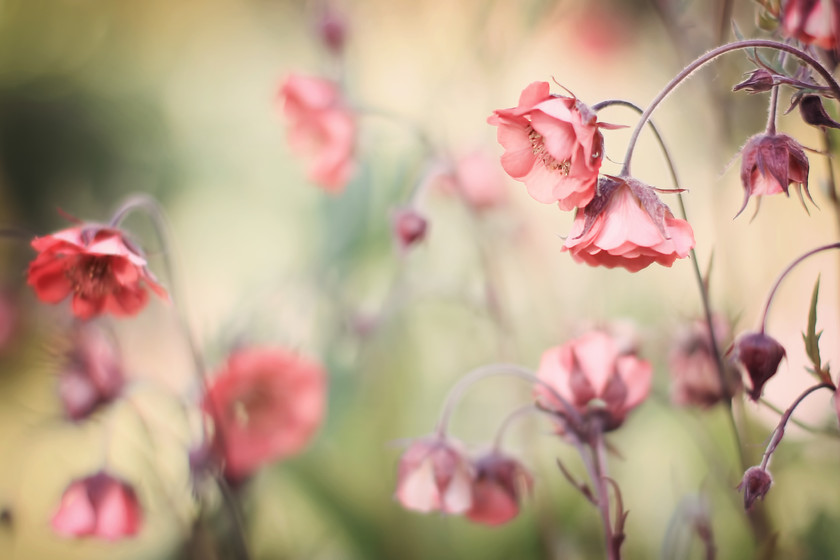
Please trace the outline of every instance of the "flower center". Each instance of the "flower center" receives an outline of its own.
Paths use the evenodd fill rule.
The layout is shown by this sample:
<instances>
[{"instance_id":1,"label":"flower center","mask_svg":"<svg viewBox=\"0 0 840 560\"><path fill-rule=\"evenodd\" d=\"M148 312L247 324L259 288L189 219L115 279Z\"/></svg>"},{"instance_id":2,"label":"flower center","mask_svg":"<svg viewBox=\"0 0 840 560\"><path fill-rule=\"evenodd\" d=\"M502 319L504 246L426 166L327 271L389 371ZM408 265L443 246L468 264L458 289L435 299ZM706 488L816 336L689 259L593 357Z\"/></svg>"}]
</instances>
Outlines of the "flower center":
<instances>
[{"instance_id":1,"label":"flower center","mask_svg":"<svg viewBox=\"0 0 840 560\"><path fill-rule=\"evenodd\" d=\"M87 299L103 297L113 285L109 256L84 256L76 263L68 268L65 273L72 286L73 292Z\"/></svg>"},{"instance_id":2,"label":"flower center","mask_svg":"<svg viewBox=\"0 0 840 560\"><path fill-rule=\"evenodd\" d=\"M570 172L571 164L570 159L566 159L559 163L547 150L544 143L543 136L530 126L528 128L528 137L531 143L533 153L543 164L548 169L554 171L559 171L561 175L568 176Z\"/></svg>"}]
</instances>

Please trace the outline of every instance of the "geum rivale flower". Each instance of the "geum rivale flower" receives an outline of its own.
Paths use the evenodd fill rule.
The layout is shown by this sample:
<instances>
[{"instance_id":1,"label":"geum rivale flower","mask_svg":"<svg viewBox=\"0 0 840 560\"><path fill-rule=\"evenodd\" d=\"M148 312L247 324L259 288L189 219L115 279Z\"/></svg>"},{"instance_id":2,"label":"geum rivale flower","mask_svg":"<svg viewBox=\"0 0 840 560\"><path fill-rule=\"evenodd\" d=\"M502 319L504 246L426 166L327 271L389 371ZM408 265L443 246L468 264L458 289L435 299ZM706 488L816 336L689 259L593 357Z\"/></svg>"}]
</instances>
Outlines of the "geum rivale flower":
<instances>
[{"instance_id":1,"label":"geum rivale flower","mask_svg":"<svg viewBox=\"0 0 840 560\"><path fill-rule=\"evenodd\" d=\"M474 462L475 474L472 486L472 506L465 512L465 516L472 521L492 526L501 525L515 518L519 512L522 495L531 491L533 486L533 478L526 468L517 460L499 452L494 451Z\"/></svg>"},{"instance_id":2,"label":"geum rivale flower","mask_svg":"<svg viewBox=\"0 0 840 560\"><path fill-rule=\"evenodd\" d=\"M340 89L334 81L323 78L292 74L283 83L278 94L283 112L289 123L288 141L292 150L308 160L308 178L329 192L338 193L342 191L351 177L354 165L353 160L357 130L355 115L345 104Z\"/></svg>"},{"instance_id":3,"label":"geum rivale flower","mask_svg":"<svg viewBox=\"0 0 840 560\"><path fill-rule=\"evenodd\" d=\"M403 454L399 462L395 498L406 509L422 512L440 511L447 514L463 514L473 506L473 485L475 478L475 470L460 443L441 436L435 436L414 441Z\"/></svg>"},{"instance_id":4,"label":"geum rivale flower","mask_svg":"<svg viewBox=\"0 0 840 560\"><path fill-rule=\"evenodd\" d=\"M632 272L637 272L654 263L670 267L676 259L687 257L695 242L691 226L684 220L675 218L668 207L658 197L654 189L630 177L618 177L606 176L599 179L597 195L589 205L578 211L570 233L563 247L563 251L569 251L575 261L585 263L591 266L622 267Z\"/></svg>"},{"instance_id":5,"label":"geum rivale flower","mask_svg":"<svg viewBox=\"0 0 840 560\"><path fill-rule=\"evenodd\" d=\"M788 196L791 183L798 188L797 193L803 202L802 189L813 203L808 187L809 163L803 147L795 140L786 134L760 133L751 137L741 150L742 158L740 177L745 193L743 204L736 216L741 214L746 207L750 198L783 193Z\"/></svg>"},{"instance_id":6,"label":"geum rivale flower","mask_svg":"<svg viewBox=\"0 0 840 560\"><path fill-rule=\"evenodd\" d=\"M104 472L73 481L64 492L59 506L53 515L51 521L52 528L57 534L67 537L86 537L99 538L113 541L136 535L141 527L143 515L142 508L135 492L131 485Z\"/></svg>"},{"instance_id":7,"label":"geum rivale flower","mask_svg":"<svg viewBox=\"0 0 840 560\"><path fill-rule=\"evenodd\" d=\"M502 167L512 177L523 182L531 196L540 202L547 203L557 202L562 211L587 206L595 195L596 183L604 152L604 140L599 128L617 128L617 126L598 122L596 113L576 98L552 95L548 82L533 82L522 93L517 107L495 111L488 119L488 123L498 127L497 138L505 151L501 158Z\"/></svg>"},{"instance_id":8,"label":"geum rivale flower","mask_svg":"<svg viewBox=\"0 0 840 560\"><path fill-rule=\"evenodd\" d=\"M54 304L72 295L72 312L84 320L103 313L110 313L117 316L128 316L137 314L148 302L148 287L163 299L168 299L167 293L147 268L147 262L139 248L119 229L98 225L86 224L63 230L50 235L35 238L30 244L39 254L29 265L27 280L40 300Z\"/></svg>"},{"instance_id":9,"label":"geum rivale flower","mask_svg":"<svg viewBox=\"0 0 840 560\"><path fill-rule=\"evenodd\" d=\"M806 44L812 44L827 50L837 49L840 32L840 0L787 0L784 4L781 20L781 28L784 35L798 40Z\"/></svg>"},{"instance_id":10,"label":"geum rivale flower","mask_svg":"<svg viewBox=\"0 0 840 560\"><path fill-rule=\"evenodd\" d=\"M231 481L239 481L249 476L262 466L300 452L312 438L323 420L326 400L326 373L320 364L282 348L253 347L238 350L232 353L223 367L211 380L202 404L203 411L213 420L214 434L211 445L216 458L222 462L224 475Z\"/></svg>"}]
</instances>

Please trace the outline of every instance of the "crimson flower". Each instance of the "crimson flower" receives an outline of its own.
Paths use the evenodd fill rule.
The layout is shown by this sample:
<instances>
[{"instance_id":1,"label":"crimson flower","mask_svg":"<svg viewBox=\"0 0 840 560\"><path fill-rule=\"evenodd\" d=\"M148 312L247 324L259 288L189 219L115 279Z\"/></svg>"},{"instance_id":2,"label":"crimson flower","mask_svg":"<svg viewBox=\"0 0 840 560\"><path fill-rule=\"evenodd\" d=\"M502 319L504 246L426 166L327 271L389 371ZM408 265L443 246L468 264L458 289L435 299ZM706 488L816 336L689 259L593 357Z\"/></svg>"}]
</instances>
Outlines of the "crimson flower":
<instances>
[{"instance_id":1,"label":"crimson flower","mask_svg":"<svg viewBox=\"0 0 840 560\"><path fill-rule=\"evenodd\" d=\"M598 122L594 111L575 98L551 95L548 82L533 82L522 93L517 107L495 111L488 119L488 123L498 127L497 139L505 150L501 160L504 170L512 177L523 182L531 196L540 202L547 203L557 202L562 211L585 206L594 198L599 168L603 158L604 140L599 128L616 128L616 126Z\"/></svg>"},{"instance_id":2,"label":"crimson flower","mask_svg":"<svg viewBox=\"0 0 840 560\"><path fill-rule=\"evenodd\" d=\"M143 513L135 492L132 486L104 472L95 475L73 481L64 492L59 506L51 520L52 529L60 535L68 537L92 537L113 541L133 536L139 532L142 522Z\"/></svg>"},{"instance_id":3,"label":"crimson flower","mask_svg":"<svg viewBox=\"0 0 840 560\"><path fill-rule=\"evenodd\" d=\"M781 19L783 34L807 44L812 44L827 50L835 49L838 45L838 34L840 34L840 0L787 0L784 6Z\"/></svg>"},{"instance_id":4,"label":"crimson flower","mask_svg":"<svg viewBox=\"0 0 840 560\"><path fill-rule=\"evenodd\" d=\"M114 228L88 224L67 229L42 237L35 238L30 245L40 254L29 264L28 281L41 301L56 304L72 294L72 312L84 320L103 313L111 313L117 316L129 316L137 314L148 302L148 294L145 288L150 288L160 297L168 299L166 291L158 283L147 267L147 263L141 252L122 231Z\"/></svg>"},{"instance_id":5,"label":"crimson flower","mask_svg":"<svg viewBox=\"0 0 840 560\"><path fill-rule=\"evenodd\" d=\"M585 421L597 418L603 431L614 430L622 424L628 412L640 404L649 394L651 386L652 368L649 362L639 359L633 352L622 349L615 337L601 330L593 330L563 345L551 348L543 353L536 376L549 386L571 406L579 412ZM567 416L566 407L544 385L536 385L535 391L540 404L563 417Z\"/></svg>"},{"instance_id":6,"label":"crimson flower","mask_svg":"<svg viewBox=\"0 0 840 560\"><path fill-rule=\"evenodd\" d=\"M291 74L283 83L279 92L279 99L282 103L284 114L289 121L288 140L292 150L309 160L308 178L329 192L338 193L342 191L349 180L353 169L353 155L356 138L356 121L352 112L346 107L337 84L328 79Z\"/></svg>"},{"instance_id":7,"label":"crimson flower","mask_svg":"<svg viewBox=\"0 0 840 560\"><path fill-rule=\"evenodd\" d=\"M407 509L423 512L438 511L450 514L463 514L473 506L472 487L475 475L473 467L460 444L440 437L416 440L405 452L399 463L395 498Z\"/></svg>"},{"instance_id":8,"label":"crimson flower","mask_svg":"<svg viewBox=\"0 0 840 560\"><path fill-rule=\"evenodd\" d=\"M782 193L789 194L789 185L793 184L804 190L808 198L812 200L808 188L809 162L802 146L791 137L785 134L762 133L752 136L742 148L741 181L745 191L744 202L736 217L745 209L750 197Z\"/></svg>"},{"instance_id":9,"label":"crimson flower","mask_svg":"<svg viewBox=\"0 0 840 560\"><path fill-rule=\"evenodd\" d=\"M310 440L323 420L326 396L326 377L324 369L318 363L281 348L253 347L235 351L228 358L227 362L212 380L202 403L202 409L213 419L215 430L212 445L218 458L223 460L224 473L231 481L246 478L262 466L300 452Z\"/></svg>"},{"instance_id":10,"label":"crimson flower","mask_svg":"<svg viewBox=\"0 0 840 560\"><path fill-rule=\"evenodd\" d=\"M668 207L658 198L654 189L630 177L615 177L608 176L600 178L596 197L587 207L578 210L571 232L562 250L569 251L574 260L591 266L622 267L632 272L637 272L654 263L670 267L676 259L686 257L695 244L692 228L685 220L675 218Z\"/></svg>"},{"instance_id":11,"label":"crimson flower","mask_svg":"<svg viewBox=\"0 0 840 560\"><path fill-rule=\"evenodd\" d=\"M526 468L517 460L494 451L475 462L475 476L472 487L473 501L471 508L465 513L466 517L475 522L493 526L504 524L517 516L519 512L522 493L531 491L533 484L533 478Z\"/></svg>"}]
</instances>

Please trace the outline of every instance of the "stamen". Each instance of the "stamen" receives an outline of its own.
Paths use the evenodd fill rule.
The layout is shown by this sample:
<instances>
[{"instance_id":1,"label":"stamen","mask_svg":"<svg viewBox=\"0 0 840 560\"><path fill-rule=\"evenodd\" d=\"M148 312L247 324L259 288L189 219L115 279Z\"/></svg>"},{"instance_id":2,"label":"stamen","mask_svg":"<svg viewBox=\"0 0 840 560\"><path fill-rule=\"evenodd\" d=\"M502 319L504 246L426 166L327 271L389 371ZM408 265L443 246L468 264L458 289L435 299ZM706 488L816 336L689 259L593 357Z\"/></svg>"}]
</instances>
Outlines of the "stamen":
<instances>
[{"instance_id":1,"label":"stamen","mask_svg":"<svg viewBox=\"0 0 840 560\"><path fill-rule=\"evenodd\" d=\"M570 172L571 164L570 159L566 159L561 162L559 162L546 150L542 136L530 126L528 128L528 137L531 143L533 153L543 164L548 169L554 171L559 171L561 175L568 176Z\"/></svg>"}]
</instances>

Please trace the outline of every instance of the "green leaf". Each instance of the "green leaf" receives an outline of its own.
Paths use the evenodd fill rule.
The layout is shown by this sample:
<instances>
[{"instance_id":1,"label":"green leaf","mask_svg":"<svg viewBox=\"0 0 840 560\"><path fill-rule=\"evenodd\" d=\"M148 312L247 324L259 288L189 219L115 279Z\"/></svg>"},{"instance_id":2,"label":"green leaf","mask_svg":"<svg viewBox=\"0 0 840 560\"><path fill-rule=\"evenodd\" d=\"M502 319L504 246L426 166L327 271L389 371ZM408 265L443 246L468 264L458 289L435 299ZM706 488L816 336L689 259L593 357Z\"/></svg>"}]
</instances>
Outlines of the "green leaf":
<instances>
[{"instance_id":1,"label":"green leaf","mask_svg":"<svg viewBox=\"0 0 840 560\"><path fill-rule=\"evenodd\" d=\"M830 382L830 376L828 370L828 366L824 368L822 364L819 346L819 341L823 331L816 332L817 316L817 304L818 300L820 280L818 276L812 295L809 312L807 330L803 335L803 340L807 356L813 365L813 369L805 368L823 382Z\"/></svg>"}]
</instances>

